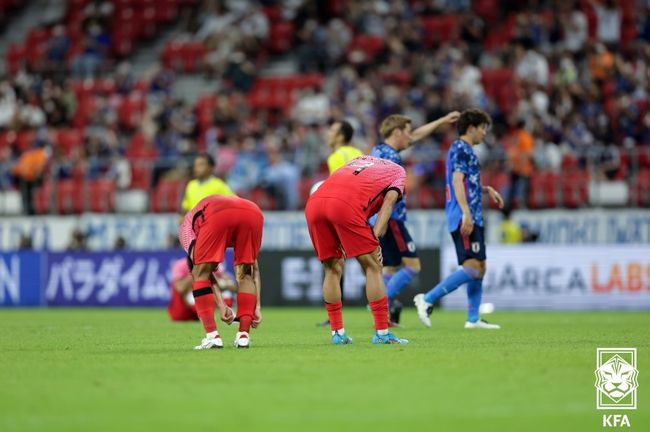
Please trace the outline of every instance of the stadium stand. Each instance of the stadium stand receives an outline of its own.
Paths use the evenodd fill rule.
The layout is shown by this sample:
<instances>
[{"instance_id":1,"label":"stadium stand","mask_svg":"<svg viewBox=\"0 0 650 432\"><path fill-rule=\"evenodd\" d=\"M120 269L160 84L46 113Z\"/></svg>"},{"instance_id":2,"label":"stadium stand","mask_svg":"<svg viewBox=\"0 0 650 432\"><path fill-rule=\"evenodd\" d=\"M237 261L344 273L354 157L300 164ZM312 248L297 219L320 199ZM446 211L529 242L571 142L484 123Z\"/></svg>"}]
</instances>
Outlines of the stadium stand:
<instances>
[{"instance_id":1,"label":"stadium stand","mask_svg":"<svg viewBox=\"0 0 650 432\"><path fill-rule=\"evenodd\" d=\"M650 5L629 0L609 2L579 0L566 2L481 0L453 2L397 1L306 2L182 0L68 0L61 20L33 26L22 42L10 45L4 56L6 74L0 81L0 187L7 193L18 193L14 165L29 148L48 148L49 161L34 195L36 213L119 212L120 193L145 190L143 210L162 212L176 211L192 158L198 151L208 151L218 159L218 170L240 195L257 200L264 209L283 209L267 180L270 151L277 151L301 173L301 181L291 185L303 206L310 186L326 173L324 131L329 119L347 117L356 125L354 143L366 151L377 141L377 124L386 115L397 112L408 114L416 125L433 120L450 110L478 106L492 113L495 125L481 153L486 179L504 192L511 186L507 150L519 121L534 139L534 168L524 195L515 204L532 208L578 208L590 205L590 189L594 183L623 182L629 193L628 206L650 207L650 114L647 107L650 88ZM455 133L451 130L436 135L405 156L409 170L409 205L415 208L442 208L441 160ZM205 76L219 84L219 90L188 100L175 93L175 82L182 76ZM164 34L173 34L157 53L160 63L151 72L135 76L128 63L139 50L147 50ZM0 0L0 24L21 11L19 1ZM610 28L598 21L598 16L609 16Z\"/></svg>"}]
</instances>

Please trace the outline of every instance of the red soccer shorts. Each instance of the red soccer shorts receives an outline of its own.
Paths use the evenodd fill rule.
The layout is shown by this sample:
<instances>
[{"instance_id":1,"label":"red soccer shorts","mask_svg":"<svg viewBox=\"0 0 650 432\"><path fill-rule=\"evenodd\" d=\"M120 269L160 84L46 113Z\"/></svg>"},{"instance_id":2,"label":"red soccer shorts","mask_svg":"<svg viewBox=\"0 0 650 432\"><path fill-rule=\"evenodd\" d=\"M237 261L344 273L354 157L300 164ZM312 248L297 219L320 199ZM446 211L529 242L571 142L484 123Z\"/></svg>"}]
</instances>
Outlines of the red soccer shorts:
<instances>
[{"instance_id":1,"label":"red soccer shorts","mask_svg":"<svg viewBox=\"0 0 650 432\"><path fill-rule=\"evenodd\" d=\"M261 210L254 203L246 202L234 208L213 208L208 204L201 215L196 218L194 229L197 236L193 252L193 263L195 264L223 262L226 247L234 247L234 265L245 264L253 264L257 258L261 246L263 226L263 216Z\"/></svg>"},{"instance_id":2,"label":"red soccer shorts","mask_svg":"<svg viewBox=\"0 0 650 432\"><path fill-rule=\"evenodd\" d=\"M305 212L310 236L318 257L322 261L330 258L355 257L372 252L378 247L379 243L366 219L366 215L362 212L354 209L345 201L335 198L321 197L323 198L313 198L308 201Z\"/></svg>"}]
</instances>

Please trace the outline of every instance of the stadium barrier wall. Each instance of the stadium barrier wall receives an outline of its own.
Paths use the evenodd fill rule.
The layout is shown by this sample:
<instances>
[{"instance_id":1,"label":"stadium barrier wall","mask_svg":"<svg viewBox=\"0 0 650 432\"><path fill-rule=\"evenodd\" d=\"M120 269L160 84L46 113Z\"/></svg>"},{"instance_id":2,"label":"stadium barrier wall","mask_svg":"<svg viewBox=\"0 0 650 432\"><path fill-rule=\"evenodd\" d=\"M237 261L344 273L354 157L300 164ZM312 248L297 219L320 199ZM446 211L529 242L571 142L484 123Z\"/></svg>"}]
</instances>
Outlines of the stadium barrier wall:
<instances>
[{"instance_id":1,"label":"stadium barrier wall","mask_svg":"<svg viewBox=\"0 0 650 432\"><path fill-rule=\"evenodd\" d=\"M618 310L632 309L641 310L650 310L650 245L600 246L553 246L545 245L487 246L487 271L483 284L483 302L492 302L499 309L595 310L599 309ZM440 254L442 276L446 276L458 268L456 254L453 248L444 248ZM465 289L460 289L442 299L442 307L454 309L464 309L468 306Z\"/></svg>"},{"instance_id":2,"label":"stadium barrier wall","mask_svg":"<svg viewBox=\"0 0 650 432\"><path fill-rule=\"evenodd\" d=\"M78 228L89 234L88 247L94 251L110 250L119 236L127 240L128 248L132 250L161 250L166 248L177 232L177 214L149 214L131 215L109 214L85 214L80 216L6 217L0 218L0 251L14 250L18 247L22 235L26 234L32 236L34 248L38 250L62 251L66 249L74 229ZM513 213L513 219L539 233L539 242L553 244L607 244L650 243L650 210L627 209L623 210L584 209L572 210L517 211ZM300 250L309 251L312 249L303 212L266 212L263 243L263 250ZM438 210L415 210L409 212L408 226L418 247L423 248L443 247L450 244L444 211ZM501 216L497 211L487 211L486 216L486 239L489 244L497 244L500 238L499 227Z\"/></svg>"},{"instance_id":3,"label":"stadium barrier wall","mask_svg":"<svg viewBox=\"0 0 650 432\"><path fill-rule=\"evenodd\" d=\"M173 262L185 256L181 250L152 252L97 252L75 253L21 252L0 254L0 306L109 307L158 307L167 305L170 297L171 266ZM313 252L295 251L263 251L259 258L262 275L262 304L277 306L322 305L322 266ZM365 278L356 260L348 260L345 267L344 289L346 305L365 305ZM439 261L438 250L420 250L423 266L420 276L402 296L406 299L412 298L416 291L428 287L439 278ZM228 252L226 259L226 269L232 272L232 253Z\"/></svg>"},{"instance_id":4,"label":"stadium barrier wall","mask_svg":"<svg viewBox=\"0 0 650 432\"><path fill-rule=\"evenodd\" d=\"M170 297L171 264L185 254L179 250L157 252L69 253L30 252L0 253L0 306L166 306Z\"/></svg>"},{"instance_id":5,"label":"stadium barrier wall","mask_svg":"<svg viewBox=\"0 0 650 432\"><path fill-rule=\"evenodd\" d=\"M300 306L315 305L323 305L322 288L323 274L322 265L313 252L295 250L293 251L262 251L258 259L262 276L262 305ZM422 262L421 274L399 295L404 304L410 305L414 295L422 290L427 290L439 280L439 249L420 249L418 252ZM358 262L353 259L347 259L344 269L343 286L344 304L349 305L366 305L365 286L365 278Z\"/></svg>"}]
</instances>

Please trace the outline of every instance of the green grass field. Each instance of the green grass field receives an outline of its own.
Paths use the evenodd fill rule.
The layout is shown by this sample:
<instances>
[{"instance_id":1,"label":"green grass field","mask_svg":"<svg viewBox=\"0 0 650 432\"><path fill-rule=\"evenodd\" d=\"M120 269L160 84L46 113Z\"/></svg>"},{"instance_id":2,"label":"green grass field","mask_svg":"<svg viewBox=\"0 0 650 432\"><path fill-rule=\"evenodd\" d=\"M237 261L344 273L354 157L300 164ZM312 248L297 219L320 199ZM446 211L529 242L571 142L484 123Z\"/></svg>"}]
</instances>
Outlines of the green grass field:
<instances>
[{"instance_id":1,"label":"green grass field","mask_svg":"<svg viewBox=\"0 0 650 432\"><path fill-rule=\"evenodd\" d=\"M222 350L192 351L202 335L199 323L170 324L163 310L0 310L0 431L183 431L187 430L308 431L518 431L601 431L603 412L595 409L594 369L597 347L637 347L638 353L639 386L637 411L612 411L628 414L633 430L650 430L650 354L649 313L560 313L496 312L489 319L503 325L501 331L468 331L461 328L465 317L461 312L439 312L433 318L434 328L422 328L412 308L404 310L404 328L396 334L411 339L409 346L372 346L371 315L364 309L344 309L345 327L356 343L347 347L329 345L329 330L314 325L326 315L322 309L265 309L262 326L252 334L253 347L249 350L235 350L230 344L237 328L220 326L226 347Z\"/></svg>"}]
</instances>

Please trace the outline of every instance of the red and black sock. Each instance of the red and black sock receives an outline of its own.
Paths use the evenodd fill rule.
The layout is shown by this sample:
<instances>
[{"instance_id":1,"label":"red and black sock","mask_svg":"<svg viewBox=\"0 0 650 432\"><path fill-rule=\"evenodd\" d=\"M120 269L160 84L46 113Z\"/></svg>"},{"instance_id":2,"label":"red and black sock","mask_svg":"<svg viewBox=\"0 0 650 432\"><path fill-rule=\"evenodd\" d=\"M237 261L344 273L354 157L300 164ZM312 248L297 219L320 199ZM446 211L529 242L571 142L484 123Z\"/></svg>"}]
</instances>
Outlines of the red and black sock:
<instances>
[{"instance_id":1,"label":"red and black sock","mask_svg":"<svg viewBox=\"0 0 650 432\"><path fill-rule=\"evenodd\" d=\"M214 313L216 307L214 296L212 289L212 283L208 280L197 280L199 281L194 281L192 286L195 302L197 314L203 325L206 333L214 332L217 328Z\"/></svg>"},{"instance_id":2,"label":"red and black sock","mask_svg":"<svg viewBox=\"0 0 650 432\"><path fill-rule=\"evenodd\" d=\"M370 307L373 315L375 328L377 330L384 330L388 329L388 300L387 295L378 300L369 302Z\"/></svg>"},{"instance_id":3,"label":"red and black sock","mask_svg":"<svg viewBox=\"0 0 650 432\"><path fill-rule=\"evenodd\" d=\"M237 294L237 319L239 322L239 332L249 332L257 304L257 296L254 294L239 292Z\"/></svg>"},{"instance_id":4,"label":"red and black sock","mask_svg":"<svg viewBox=\"0 0 650 432\"><path fill-rule=\"evenodd\" d=\"M332 331L337 331L343 328L342 309L342 301L337 303L325 303L325 307L327 311Z\"/></svg>"}]
</instances>

